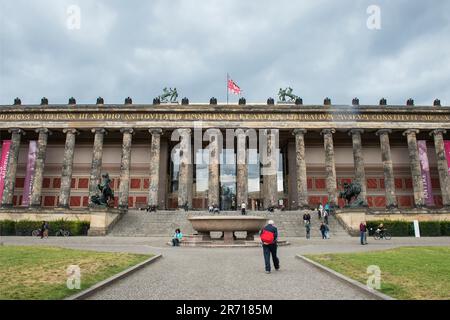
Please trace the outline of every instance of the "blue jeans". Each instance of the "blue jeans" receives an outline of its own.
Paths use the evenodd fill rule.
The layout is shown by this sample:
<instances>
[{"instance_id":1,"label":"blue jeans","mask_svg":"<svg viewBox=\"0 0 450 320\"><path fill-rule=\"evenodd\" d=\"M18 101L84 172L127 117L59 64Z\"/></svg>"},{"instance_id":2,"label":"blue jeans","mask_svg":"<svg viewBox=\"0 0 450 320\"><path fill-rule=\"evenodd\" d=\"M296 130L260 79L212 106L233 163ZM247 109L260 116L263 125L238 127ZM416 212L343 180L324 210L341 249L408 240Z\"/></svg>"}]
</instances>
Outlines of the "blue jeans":
<instances>
[{"instance_id":1,"label":"blue jeans","mask_svg":"<svg viewBox=\"0 0 450 320\"><path fill-rule=\"evenodd\" d=\"M364 245L365 243L365 232L361 231L360 232L360 241L361 245Z\"/></svg>"},{"instance_id":2,"label":"blue jeans","mask_svg":"<svg viewBox=\"0 0 450 320\"><path fill-rule=\"evenodd\" d=\"M277 244L271 244L269 245L263 245L263 251L265 263L265 270L267 271L271 271L270 257L272 254L272 258L275 269L279 269L279 260L277 256Z\"/></svg>"}]
</instances>

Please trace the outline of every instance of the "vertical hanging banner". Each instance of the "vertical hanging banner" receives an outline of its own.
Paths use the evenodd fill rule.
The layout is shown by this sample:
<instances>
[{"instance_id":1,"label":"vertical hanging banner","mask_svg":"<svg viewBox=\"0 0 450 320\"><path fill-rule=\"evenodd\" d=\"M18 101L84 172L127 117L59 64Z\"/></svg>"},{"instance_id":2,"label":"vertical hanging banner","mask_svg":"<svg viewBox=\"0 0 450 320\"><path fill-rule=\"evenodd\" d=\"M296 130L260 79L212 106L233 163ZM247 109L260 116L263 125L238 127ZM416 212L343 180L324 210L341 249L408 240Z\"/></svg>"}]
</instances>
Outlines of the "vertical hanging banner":
<instances>
[{"instance_id":1,"label":"vertical hanging banner","mask_svg":"<svg viewBox=\"0 0 450 320\"><path fill-rule=\"evenodd\" d=\"M445 153L448 165L448 173L450 176L450 140L445 140L444 143Z\"/></svg>"},{"instance_id":2,"label":"vertical hanging banner","mask_svg":"<svg viewBox=\"0 0 450 320\"><path fill-rule=\"evenodd\" d=\"M424 195L427 206L434 206L435 204L433 195L432 190L431 178L428 158L426 140L418 140L419 157L421 168L421 172L424 189Z\"/></svg>"},{"instance_id":3,"label":"vertical hanging banner","mask_svg":"<svg viewBox=\"0 0 450 320\"><path fill-rule=\"evenodd\" d=\"M32 188L32 184L34 179L35 166L37 149L37 142L35 141L30 141L29 146L27 165L26 173L23 192L22 201L22 206L29 206Z\"/></svg>"},{"instance_id":4,"label":"vertical hanging banner","mask_svg":"<svg viewBox=\"0 0 450 320\"><path fill-rule=\"evenodd\" d=\"M5 175L6 175L8 159L9 157L11 144L11 140L4 140L2 144L2 150L0 162L0 203L2 202L1 201L4 189Z\"/></svg>"}]
</instances>

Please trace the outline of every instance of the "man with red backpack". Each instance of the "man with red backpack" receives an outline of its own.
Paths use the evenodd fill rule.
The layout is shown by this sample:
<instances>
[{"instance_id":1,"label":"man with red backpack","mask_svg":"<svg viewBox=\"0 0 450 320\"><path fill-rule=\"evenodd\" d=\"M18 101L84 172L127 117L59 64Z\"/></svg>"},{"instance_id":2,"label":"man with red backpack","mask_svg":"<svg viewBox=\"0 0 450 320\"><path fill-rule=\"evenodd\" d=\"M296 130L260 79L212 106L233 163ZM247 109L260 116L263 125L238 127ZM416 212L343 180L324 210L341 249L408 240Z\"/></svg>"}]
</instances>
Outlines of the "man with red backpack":
<instances>
[{"instance_id":1,"label":"man with red backpack","mask_svg":"<svg viewBox=\"0 0 450 320\"><path fill-rule=\"evenodd\" d=\"M271 272L270 256L272 255L273 264L276 270L279 270L280 266L279 264L279 260L277 256L277 241L278 233L277 229L274 225L274 221L269 220L268 225L265 226L261 232L260 236L262 243L264 257L265 263L265 269L268 274Z\"/></svg>"}]
</instances>

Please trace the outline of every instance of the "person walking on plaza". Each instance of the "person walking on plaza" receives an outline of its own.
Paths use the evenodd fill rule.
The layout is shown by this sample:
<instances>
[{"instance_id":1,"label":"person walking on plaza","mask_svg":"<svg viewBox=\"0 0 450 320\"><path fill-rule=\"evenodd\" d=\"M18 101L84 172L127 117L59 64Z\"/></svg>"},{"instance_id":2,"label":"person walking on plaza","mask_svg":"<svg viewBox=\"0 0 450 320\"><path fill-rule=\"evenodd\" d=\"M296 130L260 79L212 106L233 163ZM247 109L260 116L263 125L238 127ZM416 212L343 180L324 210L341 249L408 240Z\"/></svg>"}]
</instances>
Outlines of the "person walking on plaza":
<instances>
[{"instance_id":1,"label":"person walking on plaza","mask_svg":"<svg viewBox=\"0 0 450 320\"><path fill-rule=\"evenodd\" d=\"M310 221L307 221L305 225L306 231L306 239L310 239L311 224Z\"/></svg>"},{"instance_id":2,"label":"person walking on plaza","mask_svg":"<svg viewBox=\"0 0 450 320\"><path fill-rule=\"evenodd\" d=\"M48 238L49 230L49 225L47 221L44 221L41 227L41 239L46 238Z\"/></svg>"},{"instance_id":3,"label":"person walking on plaza","mask_svg":"<svg viewBox=\"0 0 450 320\"><path fill-rule=\"evenodd\" d=\"M246 215L246 203L243 202L241 205L241 213L242 215Z\"/></svg>"},{"instance_id":4,"label":"person walking on plaza","mask_svg":"<svg viewBox=\"0 0 450 320\"><path fill-rule=\"evenodd\" d=\"M327 229L326 225L322 222L320 226L321 236L322 234L322 239L327 239L326 233Z\"/></svg>"},{"instance_id":5,"label":"person walking on plaza","mask_svg":"<svg viewBox=\"0 0 450 320\"><path fill-rule=\"evenodd\" d=\"M277 247L278 231L274 224L274 220L269 220L268 224L262 229L260 236L262 242L263 252L265 264L265 271L267 274L271 273L271 267L270 258L272 255L272 258L275 270L279 270L280 266L279 262L279 258L277 256Z\"/></svg>"},{"instance_id":6,"label":"person walking on plaza","mask_svg":"<svg viewBox=\"0 0 450 320\"><path fill-rule=\"evenodd\" d=\"M320 220L321 220L323 209L323 207L321 203L318 205L317 212L319 221Z\"/></svg>"},{"instance_id":7,"label":"person walking on plaza","mask_svg":"<svg viewBox=\"0 0 450 320\"><path fill-rule=\"evenodd\" d=\"M367 242L367 226L365 222L364 221L360 223L360 241L361 245L369 244Z\"/></svg>"},{"instance_id":8,"label":"person walking on plaza","mask_svg":"<svg viewBox=\"0 0 450 320\"><path fill-rule=\"evenodd\" d=\"M175 246L179 246L180 243L183 237L183 234L182 234L180 229L176 229L175 234L173 236L172 241L172 245Z\"/></svg>"}]
</instances>

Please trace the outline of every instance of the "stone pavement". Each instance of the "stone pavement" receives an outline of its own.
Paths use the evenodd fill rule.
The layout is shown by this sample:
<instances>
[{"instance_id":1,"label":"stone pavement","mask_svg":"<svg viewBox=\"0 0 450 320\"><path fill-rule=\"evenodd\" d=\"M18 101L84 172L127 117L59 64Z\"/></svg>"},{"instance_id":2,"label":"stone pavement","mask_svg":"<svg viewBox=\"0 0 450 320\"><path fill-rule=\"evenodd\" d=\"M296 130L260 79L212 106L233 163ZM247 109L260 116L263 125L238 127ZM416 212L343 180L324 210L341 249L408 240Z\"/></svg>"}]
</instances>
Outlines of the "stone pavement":
<instances>
[{"instance_id":1,"label":"stone pavement","mask_svg":"<svg viewBox=\"0 0 450 320\"><path fill-rule=\"evenodd\" d=\"M335 252L358 252L372 250L381 250L402 246L435 245L450 246L450 238L394 238L390 241L377 241L369 239L369 246L358 245L359 238L337 237L329 240L313 239L309 241L298 238L289 238L291 246L278 248L282 269L265 275L261 248L223 249L193 248L173 248L165 245L167 238L148 238L106 237L92 238L82 237L41 239L28 237L2 237L1 241L8 245L53 245L70 248L117 252L150 253L161 253L164 257L153 264L106 288L94 295L91 299L187 299L191 300L202 299L210 300L231 299L241 300L246 299L256 300L263 299L285 300L294 299L371 299L362 293L295 258L296 254Z\"/></svg>"}]
</instances>

